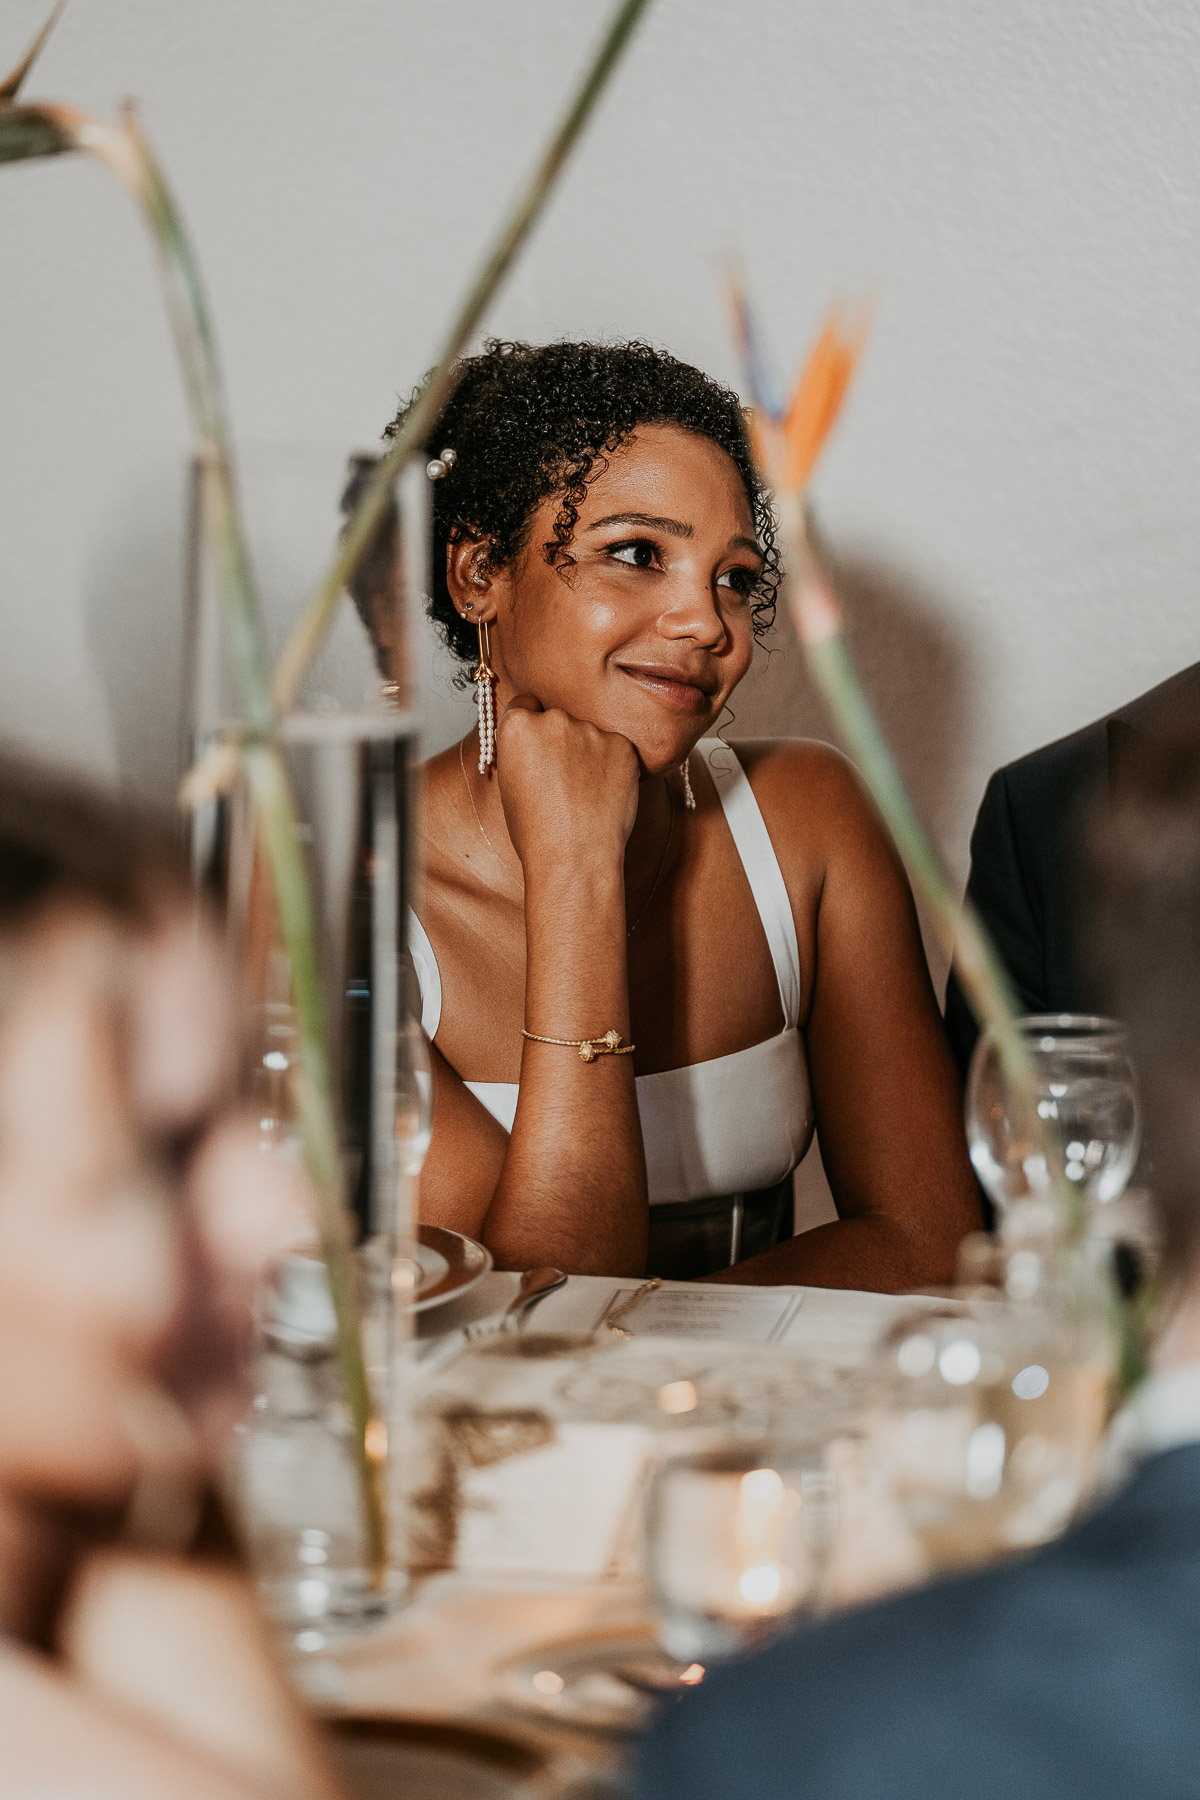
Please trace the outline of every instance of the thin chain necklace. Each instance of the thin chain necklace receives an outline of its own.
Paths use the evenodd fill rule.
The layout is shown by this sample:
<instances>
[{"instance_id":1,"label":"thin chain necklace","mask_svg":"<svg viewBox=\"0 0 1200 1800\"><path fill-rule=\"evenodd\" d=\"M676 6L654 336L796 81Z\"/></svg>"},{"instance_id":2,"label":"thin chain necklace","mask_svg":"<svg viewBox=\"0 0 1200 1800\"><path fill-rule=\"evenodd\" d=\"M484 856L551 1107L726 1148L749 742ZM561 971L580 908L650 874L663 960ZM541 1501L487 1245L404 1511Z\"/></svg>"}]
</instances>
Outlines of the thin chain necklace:
<instances>
[{"instance_id":1,"label":"thin chain necklace","mask_svg":"<svg viewBox=\"0 0 1200 1800\"><path fill-rule=\"evenodd\" d=\"M479 830L485 842L507 877L508 872L495 846L483 826L476 804L470 781L465 767L464 750L464 740L459 740L460 764L472 811ZM523 879L518 878L520 882L520 891L523 899L525 890Z\"/></svg>"},{"instance_id":2,"label":"thin chain necklace","mask_svg":"<svg viewBox=\"0 0 1200 1800\"><path fill-rule=\"evenodd\" d=\"M668 778L667 787L669 811L668 831L664 848L652 885L634 921L627 929L627 941L632 936L642 921L657 890L665 867L672 839L675 813L674 797ZM482 823L466 768L463 747L465 740L459 740L460 764L471 807L479 832L498 863L504 870L504 863ZM520 883L520 890L523 898L525 890L523 879Z\"/></svg>"}]
</instances>

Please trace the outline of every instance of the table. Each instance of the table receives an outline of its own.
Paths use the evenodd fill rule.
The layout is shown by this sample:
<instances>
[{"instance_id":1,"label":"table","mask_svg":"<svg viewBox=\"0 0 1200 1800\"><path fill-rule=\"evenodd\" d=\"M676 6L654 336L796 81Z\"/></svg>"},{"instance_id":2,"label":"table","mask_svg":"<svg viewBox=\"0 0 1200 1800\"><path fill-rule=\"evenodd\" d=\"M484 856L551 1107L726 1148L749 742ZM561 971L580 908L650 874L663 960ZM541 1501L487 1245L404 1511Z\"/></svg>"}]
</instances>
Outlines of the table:
<instances>
[{"instance_id":1,"label":"table","mask_svg":"<svg viewBox=\"0 0 1200 1800\"><path fill-rule=\"evenodd\" d=\"M463 1576L456 1572L426 1579L403 1610L372 1634L327 1649L300 1670L307 1693L330 1713L446 1719L496 1728L516 1723L495 1696L494 1670L503 1662L548 1641L602 1631L644 1628L647 1621L641 1584L631 1580L567 1583ZM862 1359L883 1330L914 1304L911 1297L799 1287L771 1291L796 1301L778 1341L815 1357L828 1356L846 1366ZM539 1304L530 1318L538 1332L591 1332L614 1296L639 1284L627 1279L576 1275ZM518 1276L494 1271L461 1299L420 1318L421 1338L436 1337L502 1311L517 1290ZM664 1283L662 1289L699 1295L761 1296L765 1290L728 1284ZM591 1747L601 1757L612 1753L602 1745Z\"/></svg>"},{"instance_id":2,"label":"table","mask_svg":"<svg viewBox=\"0 0 1200 1800\"><path fill-rule=\"evenodd\" d=\"M848 1361L865 1354L880 1335L896 1319L913 1308L913 1297L802 1286L769 1288L728 1283L663 1282L662 1293L692 1294L705 1302L723 1297L777 1295L793 1297L796 1306L783 1332L776 1341L818 1356L826 1353ZM530 1326L538 1331L590 1332L615 1296L638 1285L636 1279L593 1276L571 1276L566 1285L540 1301L530 1316ZM419 1331L422 1338L440 1335L502 1311L517 1292L518 1275L493 1271L459 1300L420 1316Z\"/></svg>"}]
</instances>

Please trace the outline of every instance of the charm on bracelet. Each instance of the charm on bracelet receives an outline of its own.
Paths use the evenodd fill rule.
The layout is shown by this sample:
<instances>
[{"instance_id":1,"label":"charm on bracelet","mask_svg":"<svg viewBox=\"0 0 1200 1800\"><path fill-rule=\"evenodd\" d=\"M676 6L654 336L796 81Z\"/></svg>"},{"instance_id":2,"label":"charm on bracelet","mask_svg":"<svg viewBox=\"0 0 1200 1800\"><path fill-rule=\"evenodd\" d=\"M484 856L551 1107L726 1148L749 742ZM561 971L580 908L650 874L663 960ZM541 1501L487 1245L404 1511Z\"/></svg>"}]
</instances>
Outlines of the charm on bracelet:
<instances>
[{"instance_id":1,"label":"charm on bracelet","mask_svg":"<svg viewBox=\"0 0 1200 1800\"><path fill-rule=\"evenodd\" d=\"M522 1036L531 1041L577 1049L581 1061L589 1063L605 1055L631 1055L637 1047L632 1043L623 1043L620 1033L613 1028L600 1037L592 1039L570 1040L544 1036L523 1029Z\"/></svg>"}]
</instances>

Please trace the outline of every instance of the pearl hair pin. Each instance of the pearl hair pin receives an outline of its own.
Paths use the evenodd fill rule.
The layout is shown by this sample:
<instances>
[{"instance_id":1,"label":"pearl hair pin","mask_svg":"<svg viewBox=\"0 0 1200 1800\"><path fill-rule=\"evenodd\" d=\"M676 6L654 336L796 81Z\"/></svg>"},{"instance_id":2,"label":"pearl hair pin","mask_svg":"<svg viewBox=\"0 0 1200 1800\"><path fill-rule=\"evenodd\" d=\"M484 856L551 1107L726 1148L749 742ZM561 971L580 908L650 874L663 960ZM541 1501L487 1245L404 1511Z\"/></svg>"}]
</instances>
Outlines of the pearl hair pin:
<instances>
[{"instance_id":1,"label":"pearl hair pin","mask_svg":"<svg viewBox=\"0 0 1200 1800\"><path fill-rule=\"evenodd\" d=\"M457 460L457 452L452 448L447 447L442 450L439 457L430 460L427 464L426 471L427 477L431 480L441 479L449 470L453 468Z\"/></svg>"}]
</instances>

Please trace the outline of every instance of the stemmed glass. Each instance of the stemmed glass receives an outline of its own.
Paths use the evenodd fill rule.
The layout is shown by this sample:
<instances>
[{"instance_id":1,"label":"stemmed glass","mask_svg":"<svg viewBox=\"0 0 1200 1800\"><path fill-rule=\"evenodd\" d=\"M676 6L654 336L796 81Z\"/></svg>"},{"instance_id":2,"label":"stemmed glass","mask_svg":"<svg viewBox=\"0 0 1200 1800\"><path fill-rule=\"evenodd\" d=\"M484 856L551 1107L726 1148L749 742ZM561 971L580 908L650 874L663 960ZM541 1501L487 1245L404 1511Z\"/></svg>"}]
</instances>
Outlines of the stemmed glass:
<instances>
[{"instance_id":1,"label":"stemmed glass","mask_svg":"<svg viewBox=\"0 0 1200 1800\"><path fill-rule=\"evenodd\" d=\"M1018 1022L1034 1074L1036 1109L1043 1128L1034 1142L1012 1103L994 1036L983 1033L971 1062L966 1097L966 1123L971 1160L981 1184L1002 1216L1018 1201L1073 1189L1089 1213L1118 1199L1132 1174L1140 1145L1141 1122L1136 1080L1123 1028L1113 1020L1091 1015L1029 1015Z\"/></svg>"},{"instance_id":2,"label":"stemmed glass","mask_svg":"<svg viewBox=\"0 0 1200 1800\"><path fill-rule=\"evenodd\" d=\"M1059 1311L980 1293L903 1319L881 1341L873 1361L877 1397L872 1419L873 1446L901 1515L917 1541L929 1572L943 1572L1045 1541L1061 1531L1087 1491L1105 1419L1108 1369L1103 1350Z\"/></svg>"}]
</instances>

